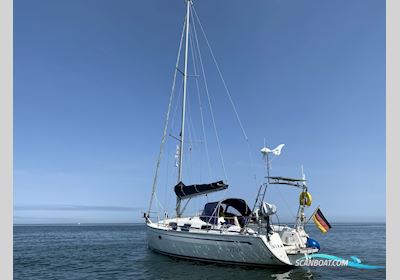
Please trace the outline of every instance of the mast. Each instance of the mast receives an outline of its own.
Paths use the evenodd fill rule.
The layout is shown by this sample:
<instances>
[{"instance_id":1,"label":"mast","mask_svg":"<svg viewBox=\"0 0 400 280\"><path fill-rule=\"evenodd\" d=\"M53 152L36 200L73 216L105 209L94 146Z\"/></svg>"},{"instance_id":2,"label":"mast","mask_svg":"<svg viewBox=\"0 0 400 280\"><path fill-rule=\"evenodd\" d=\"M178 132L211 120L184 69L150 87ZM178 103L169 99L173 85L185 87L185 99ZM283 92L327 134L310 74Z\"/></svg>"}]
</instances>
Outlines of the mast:
<instances>
[{"instance_id":1,"label":"mast","mask_svg":"<svg viewBox=\"0 0 400 280\"><path fill-rule=\"evenodd\" d=\"M186 25L185 46L184 69L184 78L182 108L182 118L181 125L180 142L179 155L178 178L178 183L182 181L183 161L184 142L185 122L186 103L187 87L187 75L188 53L189 32L190 12L190 8L191 0L186 0L187 4L186 17ZM180 218L181 199L177 196L176 205L176 216Z\"/></svg>"},{"instance_id":2,"label":"mast","mask_svg":"<svg viewBox=\"0 0 400 280\"><path fill-rule=\"evenodd\" d=\"M264 200L265 196L268 186L270 174L270 167L269 156L269 152L268 152L266 153L265 154L266 175L266 180L264 184L264 188L262 196L262 199L260 201L260 210L262 205L262 204ZM266 147L266 141L264 138L264 147Z\"/></svg>"}]
</instances>

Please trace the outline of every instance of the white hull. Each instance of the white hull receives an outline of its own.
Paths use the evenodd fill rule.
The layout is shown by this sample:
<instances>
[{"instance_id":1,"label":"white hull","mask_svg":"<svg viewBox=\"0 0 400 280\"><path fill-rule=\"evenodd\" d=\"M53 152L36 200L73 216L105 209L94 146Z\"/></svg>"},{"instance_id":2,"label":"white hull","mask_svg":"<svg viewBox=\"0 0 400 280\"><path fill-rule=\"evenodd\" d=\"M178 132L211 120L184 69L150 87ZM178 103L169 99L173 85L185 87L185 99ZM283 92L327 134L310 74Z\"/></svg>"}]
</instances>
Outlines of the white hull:
<instances>
[{"instance_id":1,"label":"white hull","mask_svg":"<svg viewBox=\"0 0 400 280\"><path fill-rule=\"evenodd\" d=\"M251 266L280 266L293 265L286 253L278 233L272 234L269 242L264 235L247 235L236 233L222 233L218 230L211 230L208 232L195 232L177 231L160 227L156 224L149 223L147 226L149 248L157 252L176 257L204 261L219 263L237 264Z\"/></svg>"}]
</instances>

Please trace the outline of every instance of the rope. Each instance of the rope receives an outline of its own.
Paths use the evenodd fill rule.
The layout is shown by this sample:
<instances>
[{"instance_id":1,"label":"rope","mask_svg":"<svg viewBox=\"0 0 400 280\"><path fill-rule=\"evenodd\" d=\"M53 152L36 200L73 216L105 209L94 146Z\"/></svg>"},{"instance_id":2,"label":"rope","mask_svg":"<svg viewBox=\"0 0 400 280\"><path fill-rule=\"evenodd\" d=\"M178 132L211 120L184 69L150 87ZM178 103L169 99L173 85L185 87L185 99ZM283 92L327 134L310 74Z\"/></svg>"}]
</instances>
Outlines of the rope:
<instances>
[{"instance_id":1,"label":"rope","mask_svg":"<svg viewBox=\"0 0 400 280\"><path fill-rule=\"evenodd\" d=\"M212 49L206 35L202 25L194 7L193 8L194 14L199 24L201 30L211 54L213 60L215 64L222 82L227 94L232 106L235 113L237 119L241 128L246 141L248 140L248 138L240 118L237 110L230 93L225 81L222 75L221 71L213 53Z\"/></svg>"},{"instance_id":2,"label":"rope","mask_svg":"<svg viewBox=\"0 0 400 280\"><path fill-rule=\"evenodd\" d=\"M185 153L187 160L187 164L189 168L187 168L187 173L189 181L193 181L193 176L192 172L194 168L193 169L192 151L194 147L195 136L191 118L191 114L189 114L190 110L190 108L189 103L190 105L189 98L187 100L187 109L188 113L186 114L188 122L188 133L187 142L186 140L187 145L185 146L189 147L188 152ZM182 214L183 212L185 210L182 210Z\"/></svg>"},{"instance_id":3,"label":"rope","mask_svg":"<svg viewBox=\"0 0 400 280\"><path fill-rule=\"evenodd\" d=\"M154 197L155 199L158 204L158 205L163 211L164 213L165 211L165 209L158 198L157 194L155 192Z\"/></svg>"},{"instance_id":4,"label":"rope","mask_svg":"<svg viewBox=\"0 0 400 280\"><path fill-rule=\"evenodd\" d=\"M170 131L174 130L176 126L175 124L175 120L177 113L177 112L179 105L179 99L181 98L183 90L183 80L182 80L180 88L178 92L178 97L177 95L175 106L174 104L174 109L172 114L172 118L171 122L172 126L170 129Z\"/></svg>"},{"instance_id":5,"label":"rope","mask_svg":"<svg viewBox=\"0 0 400 280\"><path fill-rule=\"evenodd\" d=\"M164 147L166 140L167 132L172 104L172 102L175 90L176 78L177 75L180 56L182 46L183 38L185 27L186 24L184 22L178 53L177 57L175 70L174 73L172 86L170 95L168 107L166 117L164 129L162 139L160 146L159 154L156 166L155 176L153 181L152 192L149 205L148 212L147 214L149 215L151 210L152 205L156 190L157 184L158 174L161 160Z\"/></svg>"},{"instance_id":6,"label":"rope","mask_svg":"<svg viewBox=\"0 0 400 280\"><path fill-rule=\"evenodd\" d=\"M217 144L219 151L222 166L226 182L228 180L224 162L222 154L222 151L220 142L217 130L214 114L212 106L209 92L208 87L206 75L204 69L201 53L198 41L197 33L196 28L194 23L194 21L192 25L193 27L199 58L201 68L205 86L205 90L207 95L208 102L210 109L211 116L214 130L216 136Z\"/></svg>"},{"instance_id":7,"label":"rope","mask_svg":"<svg viewBox=\"0 0 400 280\"><path fill-rule=\"evenodd\" d=\"M285 205L289 211L291 216L295 218L298 216L296 215L295 215L292 209L289 205L289 204L283 195L279 187L276 189L278 189L278 193L282 200L284 201Z\"/></svg>"},{"instance_id":8,"label":"rope","mask_svg":"<svg viewBox=\"0 0 400 280\"><path fill-rule=\"evenodd\" d=\"M210 178L212 177L212 171L211 164L208 147L206 134L205 131L205 125L204 120L203 109L200 94L199 80L196 78L196 84L198 100L200 112L201 121L202 131L204 142L204 144L206 155L208 165L208 169ZM192 37L190 42L192 57L194 69L194 75L197 76L196 54L193 47L193 39ZM193 37L192 33L190 33L190 36Z\"/></svg>"},{"instance_id":9,"label":"rope","mask_svg":"<svg viewBox=\"0 0 400 280\"><path fill-rule=\"evenodd\" d=\"M214 54L203 27L195 9L193 5L193 11L201 30L205 40L208 47L213 60L215 64L220 77L224 87L229 100L234 111L236 117L241 129L246 142L247 149L248 155L250 159L250 165L251 170L254 175L254 178L253 176L255 186L257 187L257 179L254 164L254 160L251 151L251 146L249 140L249 139L245 130L236 107L226 83Z\"/></svg>"}]
</instances>

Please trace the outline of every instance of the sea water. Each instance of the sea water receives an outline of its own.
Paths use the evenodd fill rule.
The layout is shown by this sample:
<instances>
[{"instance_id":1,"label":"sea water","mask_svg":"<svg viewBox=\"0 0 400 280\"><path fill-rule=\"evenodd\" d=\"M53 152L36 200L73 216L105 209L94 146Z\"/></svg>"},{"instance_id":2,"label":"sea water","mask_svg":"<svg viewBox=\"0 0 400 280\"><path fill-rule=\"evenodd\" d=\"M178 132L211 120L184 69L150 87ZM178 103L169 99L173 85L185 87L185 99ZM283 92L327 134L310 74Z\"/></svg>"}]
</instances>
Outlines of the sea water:
<instances>
[{"instance_id":1,"label":"sea water","mask_svg":"<svg viewBox=\"0 0 400 280\"><path fill-rule=\"evenodd\" d=\"M176 259L154 253L148 249L147 245L145 225L74 225L14 226L14 279L161 279L232 279L237 280L248 279L385 279L385 268L374 270L363 270L347 267L304 267L291 269L275 268L249 268L232 265L219 265ZM364 264L385 266L385 224L333 224L331 230L326 234L321 234L312 224L307 227L310 237L318 241L322 247L320 253L333 255L347 259L355 255Z\"/></svg>"}]
</instances>

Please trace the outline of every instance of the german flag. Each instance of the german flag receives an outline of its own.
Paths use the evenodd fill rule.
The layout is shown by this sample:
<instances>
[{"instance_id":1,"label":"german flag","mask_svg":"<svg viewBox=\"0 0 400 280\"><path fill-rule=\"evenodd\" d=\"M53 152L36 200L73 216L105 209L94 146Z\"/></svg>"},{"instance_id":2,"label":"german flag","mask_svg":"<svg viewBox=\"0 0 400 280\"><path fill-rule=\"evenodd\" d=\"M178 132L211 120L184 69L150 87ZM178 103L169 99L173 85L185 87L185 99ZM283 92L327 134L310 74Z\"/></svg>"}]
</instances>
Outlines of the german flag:
<instances>
[{"instance_id":1,"label":"german flag","mask_svg":"<svg viewBox=\"0 0 400 280\"><path fill-rule=\"evenodd\" d=\"M327 233L331 227L331 226L324 216L319 208L314 212L314 213L312 217L313 220L316 225L322 233Z\"/></svg>"}]
</instances>

